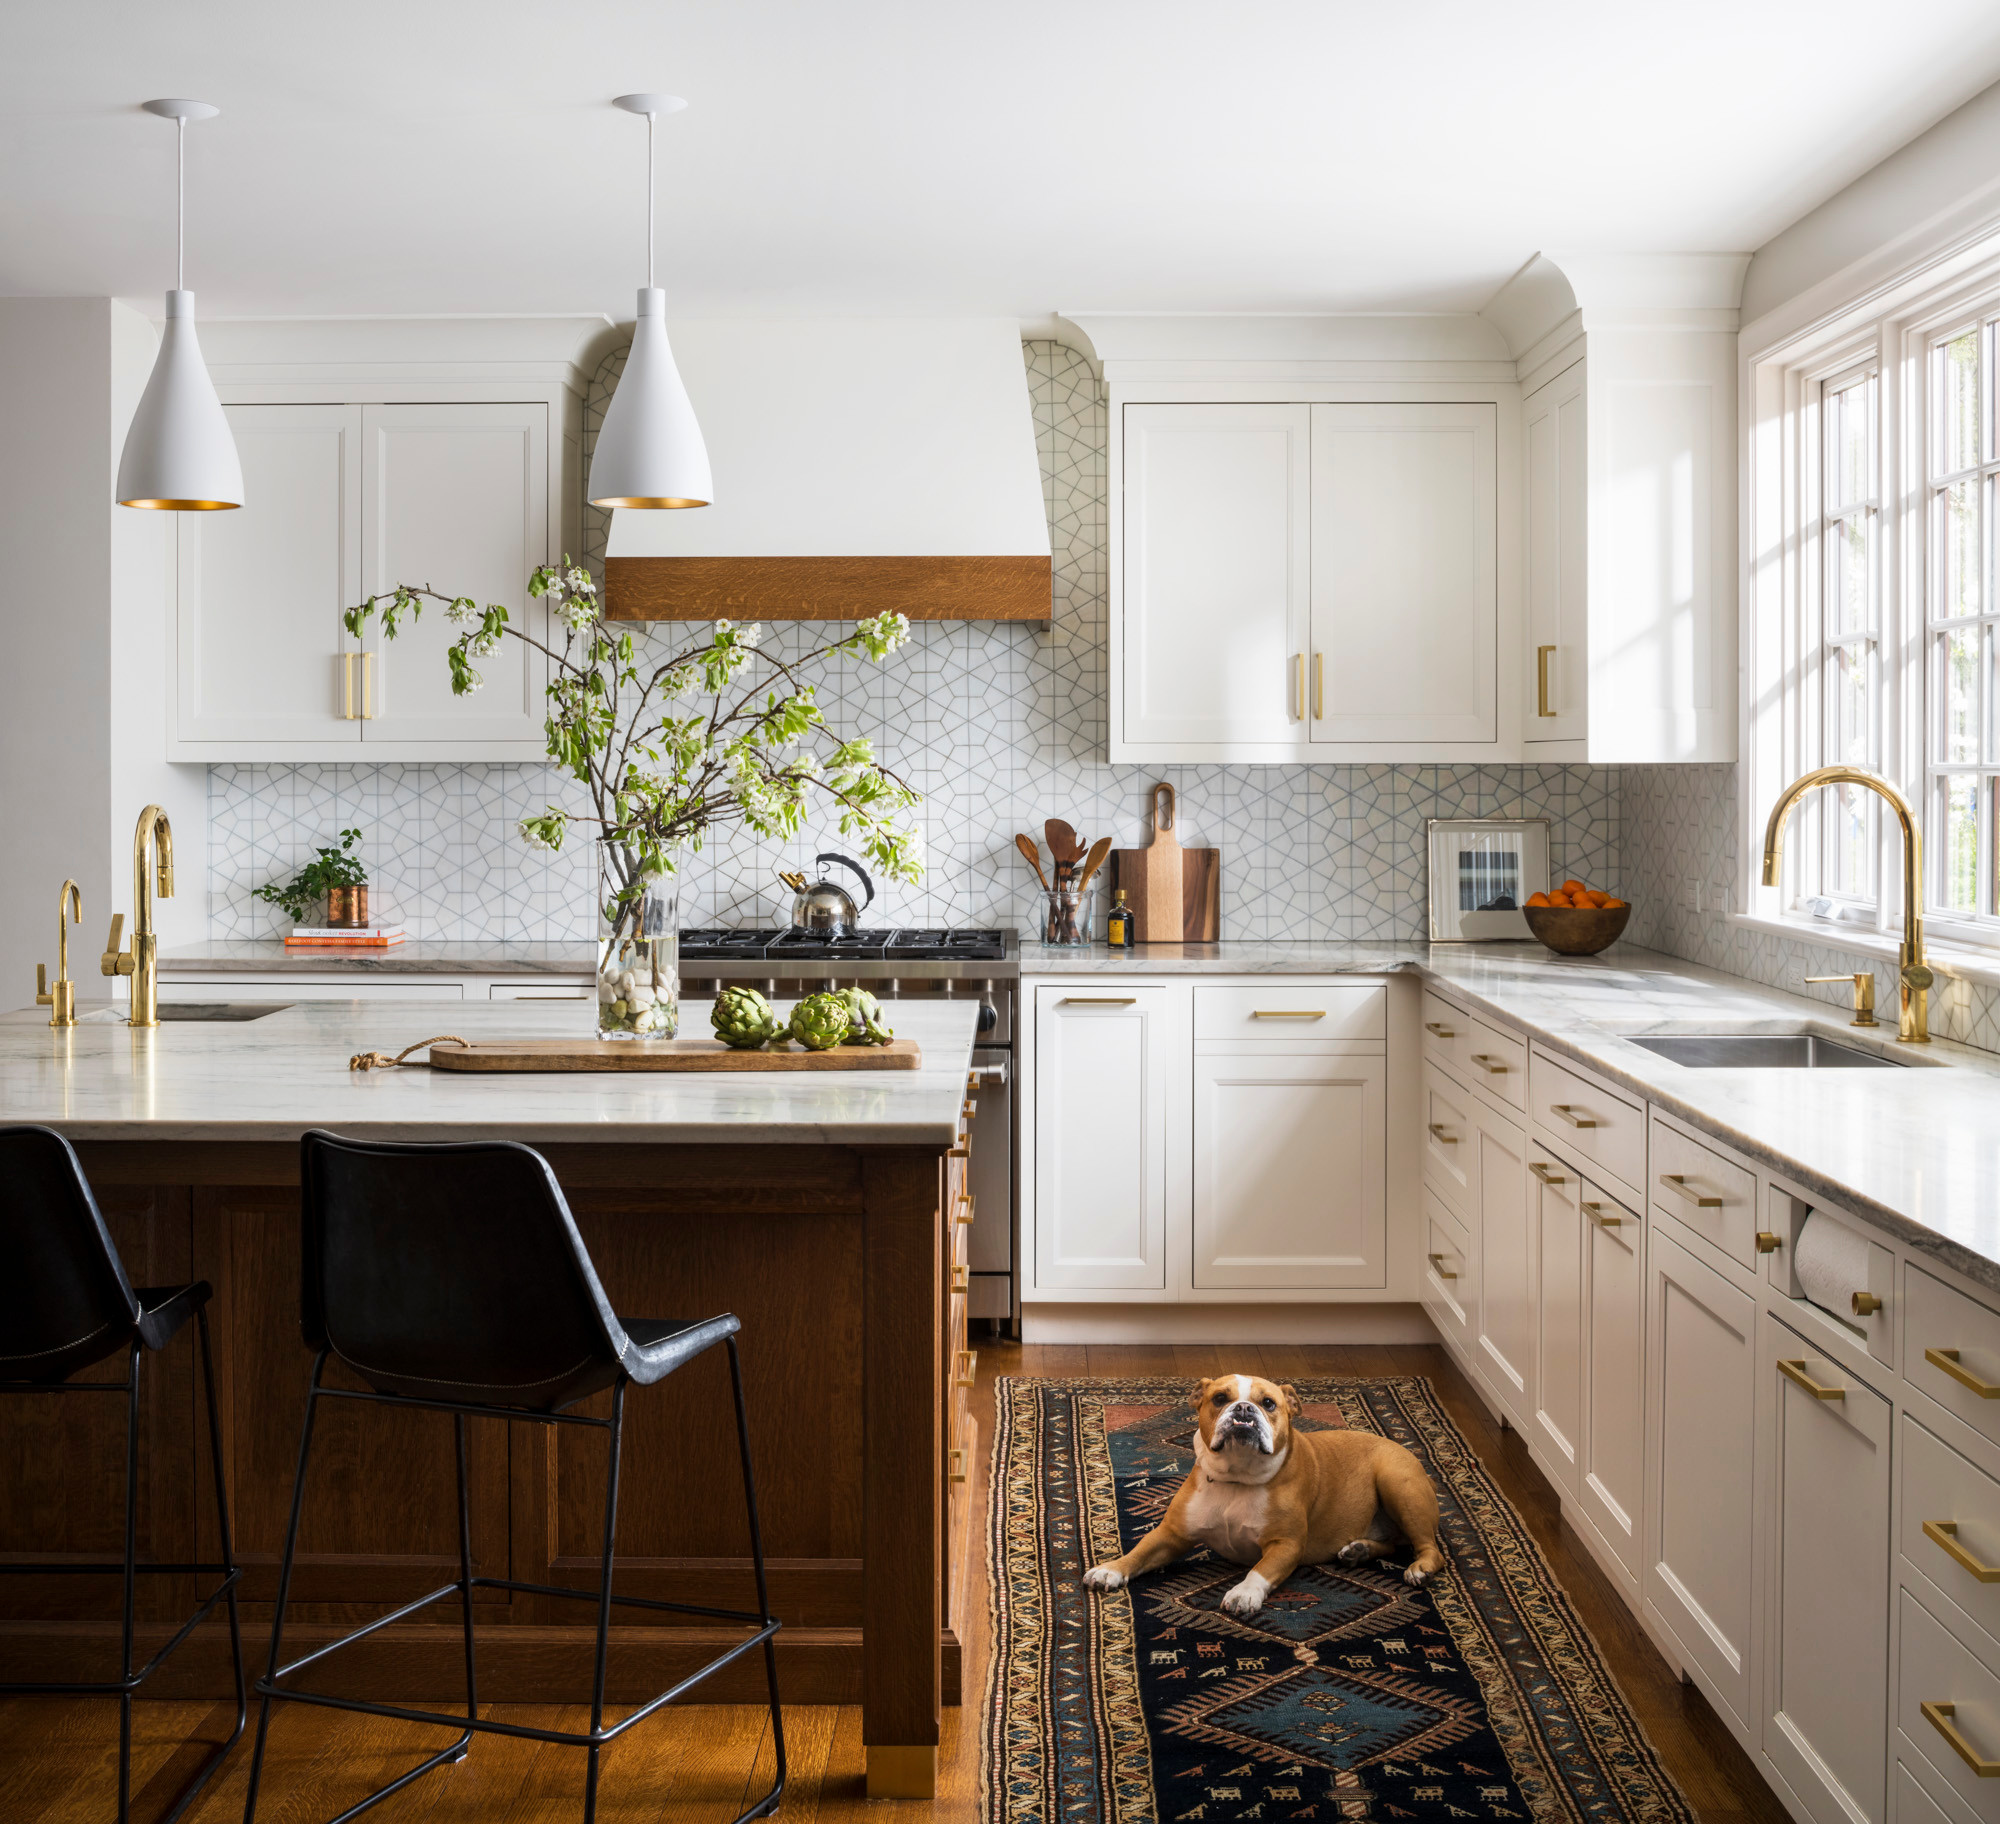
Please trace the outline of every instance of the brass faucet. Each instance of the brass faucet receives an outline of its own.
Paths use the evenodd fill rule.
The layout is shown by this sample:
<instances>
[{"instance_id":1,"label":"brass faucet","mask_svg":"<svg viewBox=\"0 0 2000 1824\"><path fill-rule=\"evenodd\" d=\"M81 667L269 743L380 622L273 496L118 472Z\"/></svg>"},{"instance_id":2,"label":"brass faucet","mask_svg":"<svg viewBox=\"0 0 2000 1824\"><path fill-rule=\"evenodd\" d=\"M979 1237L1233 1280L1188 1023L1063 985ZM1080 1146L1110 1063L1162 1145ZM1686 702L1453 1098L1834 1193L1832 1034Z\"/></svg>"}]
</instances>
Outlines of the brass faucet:
<instances>
[{"instance_id":1,"label":"brass faucet","mask_svg":"<svg viewBox=\"0 0 2000 1824\"><path fill-rule=\"evenodd\" d=\"M67 1027L76 1024L74 982L69 978L67 964L67 916L73 912L73 922L80 923L82 918L80 891L74 879L66 879L59 894L58 917L58 975L52 990L46 982L46 965L38 963L36 1005L49 1005L52 1010L49 1023L51 1027Z\"/></svg>"},{"instance_id":2,"label":"brass faucet","mask_svg":"<svg viewBox=\"0 0 2000 1824\"><path fill-rule=\"evenodd\" d=\"M129 1025L136 1027L158 1026L157 979L157 939L153 919L154 887L161 898L173 897L172 831L165 811L156 804L149 804L140 813L133 840L134 907L131 949L120 949L124 915L114 914L100 970L107 976L130 975L133 979Z\"/></svg>"},{"instance_id":3,"label":"brass faucet","mask_svg":"<svg viewBox=\"0 0 2000 1824\"><path fill-rule=\"evenodd\" d=\"M1925 961L1923 942L1921 842L1913 811L1901 792L1879 776L1854 767L1836 765L1815 769L1799 777L1780 795L1766 826L1761 880L1765 886L1777 886L1780 877L1784 823L1791 810L1808 791L1827 784L1853 784L1880 794L1895 814L1903 836L1903 934L1898 957L1900 989L1899 1042L1928 1043L1927 997L1936 977Z\"/></svg>"}]
</instances>

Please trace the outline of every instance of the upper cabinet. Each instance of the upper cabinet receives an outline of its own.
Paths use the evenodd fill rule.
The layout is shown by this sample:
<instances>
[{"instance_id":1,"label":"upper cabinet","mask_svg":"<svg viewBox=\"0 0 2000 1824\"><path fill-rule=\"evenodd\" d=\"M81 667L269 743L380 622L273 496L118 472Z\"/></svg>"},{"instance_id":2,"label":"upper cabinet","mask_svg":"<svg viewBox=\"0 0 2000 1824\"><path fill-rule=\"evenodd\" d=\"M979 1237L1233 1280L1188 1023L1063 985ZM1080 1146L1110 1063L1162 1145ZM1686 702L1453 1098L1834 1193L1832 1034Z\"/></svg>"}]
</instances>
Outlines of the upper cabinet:
<instances>
[{"instance_id":1,"label":"upper cabinet","mask_svg":"<svg viewBox=\"0 0 2000 1824\"><path fill-rule=\"evenodd\" d=\"M1523 405L1523 452L1527 523L1524 543L1530 703L1523 723L1528 758L1538 758L1547 743L1581 743L1588 729L1587 498L1585 459L1585 365L1581 358L1527 395Z\"/></svg>"},{"instance_id":2,"label":"upper cabinet","mask_svg":"<svg viewBox=\"0 0 2000 1824\"><path fill-rule=\"evenodd\" d=\"M434 602L389 641L373 618L358 639L345 630L344 611L403 582L505 606L514 625L543 638L547 616L526 590L532 569L580 547L580 399L575 361L559 357L578 329L487 329L491 347L438 343L432 325L341 326L342 343L312 326L220 325L211 362L243 467L246 505L229 513L176 515L167 759L182 761L300 761L531 760L543 756L547 659L516 640L477 662L483 685L465 698L452 696L445 649L457 631Z\"/></svg>"},{"instance_id":3,"label":"upper cabinet","mask_svg":"<svg viewBox=\"0 0 2000 1824\"><path fill-rule=\"evenodd\" d=\"M1122 610L1113 620L1112 760L1284 761L1499 757L1501 702L1499 403L1390 402L1128 403L1122 410Z\"/></svg>"}]
</instances>

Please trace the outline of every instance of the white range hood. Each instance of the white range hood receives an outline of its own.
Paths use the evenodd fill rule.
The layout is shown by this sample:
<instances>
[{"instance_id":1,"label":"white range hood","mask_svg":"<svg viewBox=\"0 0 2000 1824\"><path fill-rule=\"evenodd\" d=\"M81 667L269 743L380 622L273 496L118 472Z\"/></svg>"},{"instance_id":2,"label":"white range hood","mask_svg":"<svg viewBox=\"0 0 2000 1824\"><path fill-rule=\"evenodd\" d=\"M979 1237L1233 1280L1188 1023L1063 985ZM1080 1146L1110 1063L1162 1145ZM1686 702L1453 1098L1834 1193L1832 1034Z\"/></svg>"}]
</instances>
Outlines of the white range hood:
<instances>
[{"instance_id":1,"label":"white range hood","mask_svg":"<svg viewBox=\"0 0 2000 1824\"><path fill-rule=\"evenodd\" d=\"M705 434L713 472L714 504L697 510L614 510L609 534L606 591L608 613L619 619L848 619L896 608L916 619L1048 619L1050 547L1019 326L1011 317L970 319L698 320L669 322L671 346Z\"/></svg>"}]
</instances>

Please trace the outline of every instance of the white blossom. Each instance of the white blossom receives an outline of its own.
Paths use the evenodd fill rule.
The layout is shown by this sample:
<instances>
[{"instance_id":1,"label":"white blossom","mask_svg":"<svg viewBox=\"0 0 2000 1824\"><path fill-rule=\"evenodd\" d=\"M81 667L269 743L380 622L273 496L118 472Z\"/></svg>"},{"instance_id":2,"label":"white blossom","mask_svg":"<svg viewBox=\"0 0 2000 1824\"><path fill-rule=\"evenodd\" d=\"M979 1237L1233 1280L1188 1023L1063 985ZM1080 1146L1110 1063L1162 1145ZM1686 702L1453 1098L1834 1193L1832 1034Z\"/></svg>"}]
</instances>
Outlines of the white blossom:
<instances>
[{"instance_id":1,"label":"white blossom","mask_svg":"<svg viewBox=\"0 0 2000 1824\"><path fill-rule=\"evenodd\" d=\"M555 852L556 845L550 841L538 825L537 820L523 819L516 828L523 842L529 847L546 852Z\"/></svg>"}]
</instances>

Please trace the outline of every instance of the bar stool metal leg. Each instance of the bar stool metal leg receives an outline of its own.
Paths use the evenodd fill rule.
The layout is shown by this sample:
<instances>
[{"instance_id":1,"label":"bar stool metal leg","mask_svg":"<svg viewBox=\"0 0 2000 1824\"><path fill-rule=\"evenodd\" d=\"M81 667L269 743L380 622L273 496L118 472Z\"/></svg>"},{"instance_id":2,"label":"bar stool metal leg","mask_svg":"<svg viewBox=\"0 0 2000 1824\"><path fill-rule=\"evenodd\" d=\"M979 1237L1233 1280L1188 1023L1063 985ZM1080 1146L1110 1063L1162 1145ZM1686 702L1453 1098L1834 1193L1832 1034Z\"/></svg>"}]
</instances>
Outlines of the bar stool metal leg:
<instances>
[{"instance_id":1,"label":"bar stool metal leg","mask_svg":"<svg viewBox=\"0 0 2000 1824\"><path fill-rule=\"evenodd\" d=\"M596 1740L603 1727L603 1700L607 1669L608 1635L612 1597L615 1540L626 1383L621 1379L614 1388L608 1450L608 1469L598 1621L590 1732L592 1739L587 1750L586 1795L583 1824L594 1824L602 1745Z\"/></svg>"},{"instance_id":2,"label":"bar stool metal leg","mask_svg":"<svg viewBox=\"0 0 2000 1824\"><path fill-rule=\"evenodd\" d=\"M455 1413L453 1419L455 1437L461 1576L460 1582L463 1616L467 1718L469 1724L477 1719L477 1697L473 1603L473 1577L470 1536L467 1453L464 1415Z\"/></svg>"},{"instance_id":3,"label":"bar stool metal leg","mask_svg":"<svg viewBox=\"0 0 2000 1824\"><path fill-rule=\"evenodd\" d=\"M771 1613L757 1504L740 1359L735 1337L726 1339L738 1435L758 1611L764 1616ZM775 1780L772 1788L752 1815L776 1812L786 1783L787 1767L774 1641L767 1637L763 1644L774 1749Z\"/></svg>"},{"instance_id":4,"label":"bar stool metal leg","mask_svg":"<svg viewBox=\"0 0 2000 1824\"><path fill-rule=\"evenodd\" d=\"M212 1356L210 1332L205 1305L197 1309L196 1316L210 1438L211 1459L219 1533L220 1557L227 1580L226 1596L237 1704L237 1717L228 1741L162 1824L174 1824L241 1736L247 1723L247 1689L242 1646L239 1603L236 1585L237 1572L227 1494L222 1438Z\"/></svg>"},{"instance_id":5,"label":"bar stool metal leg","mask_svg":"<svg viewBox=\"0 0 2000 1824\"><path fill-rule=\"evenodd\" d=\"M120 1726L118 1777L118 1824L129 1824L130 1757L133 1690L133 1643L135 1619L136 1518L142 1346L136 1337L128 1350L128 1422L126 1471L121 1659Z\"/></svg>"}]
</instances>

